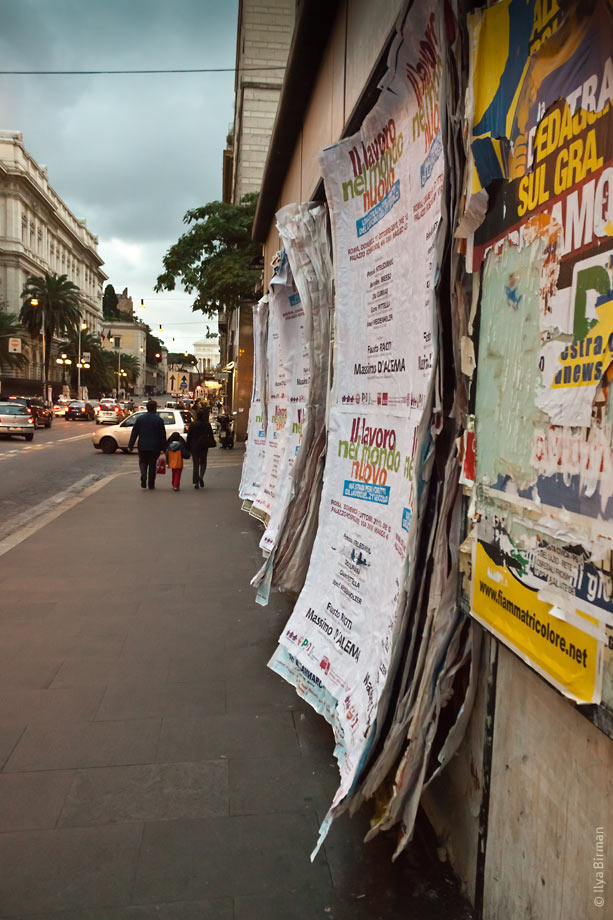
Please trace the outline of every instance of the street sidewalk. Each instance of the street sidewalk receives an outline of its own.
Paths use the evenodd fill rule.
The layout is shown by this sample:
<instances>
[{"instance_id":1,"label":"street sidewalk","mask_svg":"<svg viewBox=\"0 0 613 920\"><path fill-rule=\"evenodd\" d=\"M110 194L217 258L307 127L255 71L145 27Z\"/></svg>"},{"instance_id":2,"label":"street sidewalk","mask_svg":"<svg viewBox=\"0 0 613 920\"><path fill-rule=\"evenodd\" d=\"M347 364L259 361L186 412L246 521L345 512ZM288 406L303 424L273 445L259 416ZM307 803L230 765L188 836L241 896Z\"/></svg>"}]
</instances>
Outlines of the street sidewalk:
<instances>
[{"instance_id":1,"label":"street sidewalk","mask_svg":"<svg viewBox=\"0 0 613 920\"><path fill-rule=\"evenodd\" d=\"M325 847L312 865L309 858L321 822L338 783L331 731L266 665L292 605L276 594L267 608L257 607L249 580L260 564L260 525L241 511L237 491L243 450L211 452L204 491L191 488L191 463L186 464L180 493L172 492L169 475L158 477L156 491L140 490L135 457L117 456L118 473L0 558L0 917L48 920L262 920L457 918L468 916L449 882L432 865L427 870L404 857L391 865L394 839L380 838L365 847L366 816L344 817L332 827Z\"/></svg>"}]
</instances>

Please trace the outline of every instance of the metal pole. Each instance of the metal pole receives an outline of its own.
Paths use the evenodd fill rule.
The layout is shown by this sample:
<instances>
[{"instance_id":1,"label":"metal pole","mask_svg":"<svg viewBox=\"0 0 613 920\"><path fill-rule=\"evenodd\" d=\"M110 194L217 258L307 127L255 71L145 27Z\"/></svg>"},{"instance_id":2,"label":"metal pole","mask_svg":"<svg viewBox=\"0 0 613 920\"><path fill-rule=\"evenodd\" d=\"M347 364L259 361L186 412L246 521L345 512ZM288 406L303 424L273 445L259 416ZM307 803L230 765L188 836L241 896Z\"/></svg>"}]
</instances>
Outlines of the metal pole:
<instances>
[{"instance_id":1,"label":"metal pole","mask_svg":"<svg viewBox=\"0 0 613 920\"><path fill-rule=\"evenodd\" d=\"M117 381L117 399L119 399L120 378L121 364L121 353L119 348L118 353L118 358Z\"/></svg>"},{"instance_id":2,"label":"metal pole","mask_svg":"<svg viewBox=\"0 0 613 920\"><path fill-rule=\"evenodd\" d=\"M42 376L43 394L43 398L45 401L47 396L46 389L46 341L45 318L45 314L44 303L41 308L42 314Z\"/></svg>"},{"instance_id":3,"label":"metal pole","mask_svg":"<svg viewBox=\"0 0 613 920\"><path fill-rule=\"evenodd\" d=\"M78 346L78 351L77 374L77 399L81 399L81 376L80 378L81 370L81 330L82 322L79 323Z\"/></svg>"}]
</instances>

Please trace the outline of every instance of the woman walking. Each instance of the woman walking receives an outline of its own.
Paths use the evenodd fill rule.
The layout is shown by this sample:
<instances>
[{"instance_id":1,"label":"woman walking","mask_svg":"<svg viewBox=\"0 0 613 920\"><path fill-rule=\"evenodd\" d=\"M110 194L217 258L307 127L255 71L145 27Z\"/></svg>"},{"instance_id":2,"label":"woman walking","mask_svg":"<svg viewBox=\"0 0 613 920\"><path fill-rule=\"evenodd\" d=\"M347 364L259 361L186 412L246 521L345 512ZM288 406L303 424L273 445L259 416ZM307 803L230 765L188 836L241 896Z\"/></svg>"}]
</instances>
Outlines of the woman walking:
<instances>
[{"instance_id":1,"label":"woman walking","mask_svg":"<svg viewBox=\"0 0 613 920\"><path fill-rule=\"evenodd\" d=\"M196 421L190 425L187 437L187 450L191 453L193 464L193 480L194 488L198 489L204 487L204 476L207 464L208 447L215 447L216 443L212 428L209 422L209 415L208 410L202 408L197 411Z\"/></svg>"}]
</instances>

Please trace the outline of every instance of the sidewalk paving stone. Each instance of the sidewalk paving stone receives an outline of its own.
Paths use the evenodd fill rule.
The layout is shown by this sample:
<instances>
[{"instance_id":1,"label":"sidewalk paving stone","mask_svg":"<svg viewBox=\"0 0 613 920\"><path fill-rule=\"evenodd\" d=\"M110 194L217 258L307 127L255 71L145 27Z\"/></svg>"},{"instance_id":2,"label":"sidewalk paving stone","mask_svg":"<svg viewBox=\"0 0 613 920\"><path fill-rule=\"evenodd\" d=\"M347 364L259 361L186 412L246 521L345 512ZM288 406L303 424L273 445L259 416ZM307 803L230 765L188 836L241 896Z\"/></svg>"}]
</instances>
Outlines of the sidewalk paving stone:
<instances>
[{"instance_id":1,"label":"sidewalk paving stone","mask_svg":"<svg viewBox=\"0 0 613 920\"><path fill-rule=\"evenodd\" d=\"M228 814L228 767L225 761L154 764L110 767L78 771L65 798L64 806L58 820L58 826L88 826L143 821L152 821L215 816Z\"/></svg>"},{"instance_id":2,"label":"sidewalk paving stone","mask_svg":"<svg viewBox=\"0 0 613 920\"><path fill-rule=\"evenodd\" d=\"M154 760L160 734L161 718L150 718L126 721L92 722L67 722L43 725L37 724L29 725L20 737L4 767L4 772L27 772L39 770L57 770L114 765L149 763Z\"/></svg>"}]
</instances>

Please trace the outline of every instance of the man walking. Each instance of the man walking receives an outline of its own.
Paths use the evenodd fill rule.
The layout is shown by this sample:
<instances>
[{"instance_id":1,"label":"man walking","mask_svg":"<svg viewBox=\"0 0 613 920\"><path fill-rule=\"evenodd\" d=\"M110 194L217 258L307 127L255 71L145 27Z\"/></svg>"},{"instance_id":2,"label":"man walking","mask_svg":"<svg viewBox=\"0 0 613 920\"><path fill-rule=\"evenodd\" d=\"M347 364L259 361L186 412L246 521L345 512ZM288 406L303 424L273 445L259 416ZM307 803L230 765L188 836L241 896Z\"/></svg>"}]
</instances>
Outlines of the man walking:
<instances>
[{"instance_id":1,"label":"man walking","mask_svg":"<svg viewBox=\"0 0 613 920\"><path fill-rule=\"evenodd\" d=\"M139 464L141 477L141 488L155 489L156 467L158 458L161 452L166 449L166 437L165 428L161 418L157 413L157 404L155 400L149 400L146 405L147 412L138 416L132 429L128 448L133 449L138 439Z\"/></svg>"}]
</instances>

